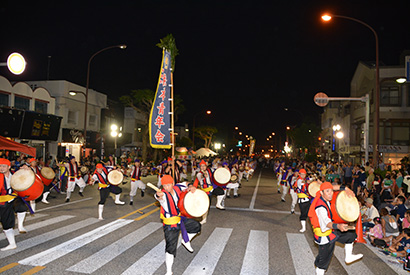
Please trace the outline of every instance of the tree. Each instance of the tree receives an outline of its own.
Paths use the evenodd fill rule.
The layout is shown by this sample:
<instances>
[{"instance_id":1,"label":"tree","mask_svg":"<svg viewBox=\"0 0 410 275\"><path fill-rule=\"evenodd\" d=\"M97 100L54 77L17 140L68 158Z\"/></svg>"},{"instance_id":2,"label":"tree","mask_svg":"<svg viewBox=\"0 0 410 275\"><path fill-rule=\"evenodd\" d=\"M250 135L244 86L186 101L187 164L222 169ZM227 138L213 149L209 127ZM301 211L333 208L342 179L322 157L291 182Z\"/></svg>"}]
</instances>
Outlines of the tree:
<instances>
[{"instance_id":1,"label":"tree","mask_svg":"<svg viewBox=\"0 0 410 275\"><path fill-rule=\"evenodd\" d=\"M175 71L175 60L177 55L179 55L178 48L177 50L175 39L172 34L168 34L167 36L161 39L160 38L160 43L157 43L156 46L162 49L164 48L169 51L171 52L171 58L172 70Z\"/></svg>"},{"instance_id":2,"label":"tree","mask_svg":"<svg viewBox=\"0 0 410 275\"><path fill-rule=\"evenodd\" d=\"M205 148L209 148L211 144L212 140L214 134L218 132L218 131L215 127L207 126L202 126L195 128L194 135L204 140L204 146Z\"/></svg>"},{"instance_id":3,"label":"tree","mask_svg":"<svg viewBox=\"0 0 410 275\"><path fill-rule=\"evenodd\" d=\"M316 149L318 148L319 143L318 138L320 134L321 128L314 123L310 122L304 122L298 127L293 129L288 132L288 136L291 138L294 149L298 148L307 149L310 154L314 154Z\"/></svg>"}]
</instances>

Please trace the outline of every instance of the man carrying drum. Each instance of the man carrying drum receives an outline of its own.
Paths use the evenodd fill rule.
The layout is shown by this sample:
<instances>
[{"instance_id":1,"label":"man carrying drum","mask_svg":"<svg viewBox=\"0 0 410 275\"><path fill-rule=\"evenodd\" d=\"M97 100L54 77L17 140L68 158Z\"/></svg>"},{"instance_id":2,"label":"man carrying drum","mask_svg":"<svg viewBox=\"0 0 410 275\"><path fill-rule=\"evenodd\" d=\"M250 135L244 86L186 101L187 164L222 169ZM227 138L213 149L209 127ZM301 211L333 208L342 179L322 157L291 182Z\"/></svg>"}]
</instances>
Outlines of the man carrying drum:
<instances>
[{"instance_id":1,"label":"man carrying drum","mask_svg":"<svg viewBox=\"0 0 410 275\"><path fill-rule=\"evenodd\" d=\"M348 230L348 224L343 224L341 223L337 224L333 222L330 201L331 203L335 189L343 190L343 187L335 186L328 182L323 182L320 187L320 196L313 201L309 211L309 215L313 229L314 237L315 242L319 245L319 253L315 260L316 274L320 275L324 274L330 263L333 253L336 241L345 245L345 262L348 264L363 258L363 254L352 254L353 250L353 244L357 236L356 232L353 230ZM346 188L347 196L354 196L354 193L350 189Z\"/></svg>"},{"instance_id":2,"label":"man carrying drum","mask_svg":"<svg viewBox=\"0 0 410 275\"><path fill-rule=\"evenodd\" d=\"M130 200L130 205L133 205L133 198L136 194L139 187L141 190L141 197L144 197L145 190L146 186L144 182L142 182L141 177L141 172L140 161L139 159L135 159L134 164L132 167L131 174L131 181Z\"/></svg>"},{"instance_id":3,"label":"man carrying drum","mask_svg":"<svg viewBox=\"0 0 410 275\"><path fill-rule=\"evenodd\" d=\"M119 186L110 184L108 181L108 173L109 173L108 169L109 169L111 172L112 168L105 168L101 163L96 164L96 169L92 177L91 181L94 183L98 183L98 188L100 192L100 200L98 204L99 205L98 210L99 220L103 220L102 216L105 202L108 197L110 192L114 193L115 195L115 204L123 205L126 203L122 201L120 201L120 194L122 193L122 189Z\"/></svg>"},{"instance_id":4,"label":"man carrying drum","mask_svg":"<svg viewBox=\"0 0 410 275\"><path fill-rule=\"evenodd\" d=\"M76 183L80 188L79 195L83 197L83 192L86 185L86 184L82 177L79 176L79 168L74 156L71 156L70 159L69 163L62 164L67 168L69 175L67 185L67 192L66 201L64 202L69 202L71 195L71 193L74 191Z\"/></svg>"},{"instance_id":5,"label":"man carrying drum","mask_svg":"<svg viewBox=\"0 0 410 275\"><path fill-rule=\"evenodd\" d=\"M306 174L307 174L305 169L300 169L299 171L299 175L295 182L293 187L296 191L298 199L298 202L301 214L300 215L300 220L302 228L300 230L301 234L302 233L306 231L306 220L308 216L308 213L310 205L310 198L308 192L308 185L310 181L306 179Z\"/></svg>"},{"instance_id":6,"label":"man carrying drum","mask_svg":"<svg viewBox=\"0 0 410 275\"><path fill-rule=\"evenodd\" d=\"M165 255L167 272L166 275L171 275L174 258L176 256L177 244L180 231L182 235L182 239L181 243L189 252L193 252L190 242L194 236L201 231L201 225L198 221L180 216L180 211L178 207L178 202L182 191L188 189L188 191L193 193L197 190L193 185L187 187L185 182L174 186L174 179L169 175L163 175L161 182L163 187L163 191L157 191L154 196L159 202L161 206L161 212L160 216L163 221L163 227L166 244L165 251Z\"/></svg>"},{"instance_id":7,"label":"man carrying drum","mask_svg":"<svg viewBox=\"0 0 410 275\"><path fill-rule=\"evenodd\" d=\"M3 251L14 249L18 246L16 246L14 231L13 229L15 224L15 217L13 209L12 202L15 198L15 195L12 195L13 190L12 190L10 185L11 177L10 168L11 164L10 161L4 158L0 158L0 217L4 232L9 243L9 245L0 250Z\"/></svg>"}]
</instances>

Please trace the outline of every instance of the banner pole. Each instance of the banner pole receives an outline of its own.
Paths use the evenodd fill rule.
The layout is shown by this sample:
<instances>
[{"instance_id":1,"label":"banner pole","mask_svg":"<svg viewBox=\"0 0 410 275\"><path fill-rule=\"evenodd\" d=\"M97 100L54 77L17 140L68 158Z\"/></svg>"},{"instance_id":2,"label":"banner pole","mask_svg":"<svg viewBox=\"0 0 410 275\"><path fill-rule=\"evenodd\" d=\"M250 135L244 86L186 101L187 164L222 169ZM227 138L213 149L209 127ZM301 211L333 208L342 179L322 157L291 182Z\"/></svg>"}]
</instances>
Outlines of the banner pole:
<instances>
[{"instance_id":1,"label":"banner pole","mask_svg":"<svg viewBox=\"0 0 410 275\"><path fill-rule=\"evenodd\" d=\"M177 181L176 180L175 167L176 164L175 159L175 140L174 121L174 94L173 75L173 69L172 66L170 70L171 72L171 115L171 126L172 130L171 132L172 152L172 172L174 180L175 181ZM176 182L174 183L176 184L178 182Z\"/></svg>"}]
</instances>

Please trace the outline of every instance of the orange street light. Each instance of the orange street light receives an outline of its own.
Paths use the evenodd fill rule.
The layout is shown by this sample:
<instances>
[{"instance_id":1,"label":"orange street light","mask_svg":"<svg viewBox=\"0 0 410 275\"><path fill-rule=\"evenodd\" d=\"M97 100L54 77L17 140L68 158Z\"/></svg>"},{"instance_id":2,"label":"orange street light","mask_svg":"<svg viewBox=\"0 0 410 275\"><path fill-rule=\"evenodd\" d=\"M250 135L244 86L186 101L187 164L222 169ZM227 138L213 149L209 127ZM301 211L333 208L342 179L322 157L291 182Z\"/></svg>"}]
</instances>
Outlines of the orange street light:
<instances>
[{"instance_id":1,"label":"orange street light","mask_svg":"<svg viewBox=\"0 0 410 275\"><path fill-rule=\"evenodd\" d=\"M206 112L208 115L212 113L210 112L212 111L208 110Z\"/></svg>"}]
</instances>

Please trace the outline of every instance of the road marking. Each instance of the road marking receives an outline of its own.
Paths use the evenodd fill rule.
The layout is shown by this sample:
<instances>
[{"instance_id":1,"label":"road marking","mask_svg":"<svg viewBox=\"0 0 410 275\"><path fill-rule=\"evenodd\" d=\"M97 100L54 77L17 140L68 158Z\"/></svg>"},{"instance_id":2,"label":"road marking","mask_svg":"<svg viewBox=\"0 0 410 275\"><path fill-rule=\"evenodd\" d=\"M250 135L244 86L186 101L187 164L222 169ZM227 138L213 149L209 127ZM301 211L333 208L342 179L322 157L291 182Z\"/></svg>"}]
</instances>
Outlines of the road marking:
<instances>
[{"instance_id":1,"label":"road marking","mask_svg":"<svg viewBox=\"0 0 410 275\"><path fill-rule=\"evenodd\" d=\"M259 274L257 275L269 274L269 243L268 232L266 231L251 230L249 236L241 271L241 275L248 275Z\"/></svg>"},{"instance_id":2,"label":"road marking","mask_svg":"<svg viewBox=\"0 0 410 275\"><path fill-rule=\"evenodd\" d=\"M116 220L112 222L97 228L84 234L47 250L27 258L19 261L20 264L36 266L43 266L73 251L87 244L108 234L134 221L131 220L123 220Z\"/></svg>"},{"instance_id":3,"label":"road marking","mask_svg":"<svg viewBox=\"0 0 410 275\"><path fill-rule=\"evenodd\" d=\"M35 214L31 215L30 214L26 215L25 220L25 221L29 221L44 217L49 216L48 214Z\"/></svg>"},{"instance_id":4,"label":"road marking","mask_svg":"<svg viewBox=\"0 0 410 275\"><path fill-rule=\"evenodd\" d=\"M74 218L74 216L66 215L62 215L64 216L61 216L53 218L43 221L33 224L26 226L25 227L28 232L53 224L58 223L71 218ZM14 229L15 236L20 235L19 231L18 229ZM2 240L6 238L5 235L0 235L0 240Z\"/></svg>"},{"instance_id":5,"label":"road marking","mask_svg":"<svg viewBox=\"0 0 410 275\"><path fill-rule=\"evenodd\" d=\"M125 219L127 217L139 212L141 212L141 210L143 210L149 207L154 205L155 203L156 202L152 203L146 206L141 208L134 211L119 218L117 219Z\"/></svg>"},{"instance_id":6,"label":"road marking","mask_svg":"<svg viewBox=\"0 0 410 275\"><path fill-rule=\"evenodd\" d=\"M30 248L46 242L53 239L58 238L64 235L75 231L85 227L93 224L99 222L99 220L95 218L88 218L90 219L83 220L76 223L65 226L45 233L19 242L17 242L17 248L13 250L5 251L0 254L0 259Z\"/></svg>"},{"instance_id":7,"label":"road marking","mask_svg":"<svg viewBox=\"0 0 410 275\"><path fill-rule=\"evenodd\" d=\"M261 173L262 175L262 170L261 170L258 176L257 182L254 191L251 202L249 208L249 209L253 210L254 208L255 203L258 189L260 183Z\"/></svg>"},{"instance_id":8,"label":"road marking","mask_svg":"<svg viewBox=\"0 0 410 275\"><path fill-rule=\"evenodd\" d=\"M8 270L20 264L16 263L12 263L10 264L9 264L1 268L0 269L0 273Z\"/></svg>"},{"instance_id":9,"label":"road marking","mask_svg":"<svg viewBox=\"0 0 410 275\"><path fill-rule=\"evenodd\" d=\"M287 238L289 245L289 247L291 254L295 271L297 275L310 274L314 274L316 273L314 264L315 258L311 249L306 239L304 234L286 233Z\"/></svg>"},{"instance_id":10,"label":"road marking","mask_svg":"<svg viewBox=\"0 0 410 275\"><path fill-rule=\"evenodd\" d=\"M238 211L255 212L271 213L280 214L284 214L291 215L290 211L271 210L265 209L256 209L244 208L226 207L225 205L225 209L228 210ZM295 214L299 215L301 213L299 212L295 212ZM211 208L216 208L215 206L211 206Z\"/></svg>"},{"instance_id":11,"label":"road marking","mask_svg":"<svg viewBox=\"0 0 410 275\"><path fill-rule=\"evenodd\" d=\"M41 210L36 210L35 213L41 212L47 210L48 210L60 207L69 205L85 201L93 199L94 198L87 198L83 199L71 202L61 204L54 206L49 207L40 209Z\"/></svg>"},{"instance_id":12,"label":"road marking","mask_svg":"<svg viewBox=\"0 0 410 275\"><path fill-rule=\"evenodd\" d=\"M160 209L161 208L157 208L153 210L152 210L149 212L148 212L141 216L135 219L134 220L134 221L138 221L152 214Z\"/></svg>"},{"instance_id":13,"label":"road marking","mask_svg":"<svg viewBox=\"0 0 410 275\"><path fill-rule=\"evenodd\" d=\"M75 265L65 270L68 271L77 272L90 274L94 272L130 248L135 245L148 236L157 230L162 227L162 223L151 222L117 241L108 246L87 258L81 261ZM139 274L138 272L133 274Z\"/></svg>"},{"instance_id":14,"label":"road marking","mask_svg":"<svg viewBox=\"0 0 410 275\"><path fill-rule=\"evenodd\" d=\"M360 260L348 265L345 262L345 257L344 248L341 247L337 245L335 247L334 254L339 261L340 263L347 272L349 274L371 275L375 273L370 271L368 267Z\"/></svg>"},{"instance_id":15,"label":"road marking","mask_svg":"<svg viewBox=\"0 0 410 275\"><path fill-rule=\"evenodd\" d=\"M36 273L44 269L46 267L44 266L37 266L33 268L22 274L20 275L31 275Z\"/></svg>"},{"instance_id":16,"label":"road marking","mask_svg":"<svg viewBox=\"0 0 410 275\"><path fill-rule=\"evenodd\" d=\"M193 274L197 275L208 274L213 274L215 268L221 256L231 234L233 229L231 228L215 228L211 235L204 244L198 253L187 268L183 274L185 275L189 275Z\"/></svg>"},{"instance_id":17,"label":"road marking","mask_svg":"<svg viewBox=\"0 0 410 275\"><path fill-rule=\"evenodd\" d=\"M157 245L122 273L122 275L132 275L136 274L141 275L150 275L155 274L156 270L165 262L165 239ZM181 236L179 236L177 248L181 247Z\"/></svg>"}]
</instances>

